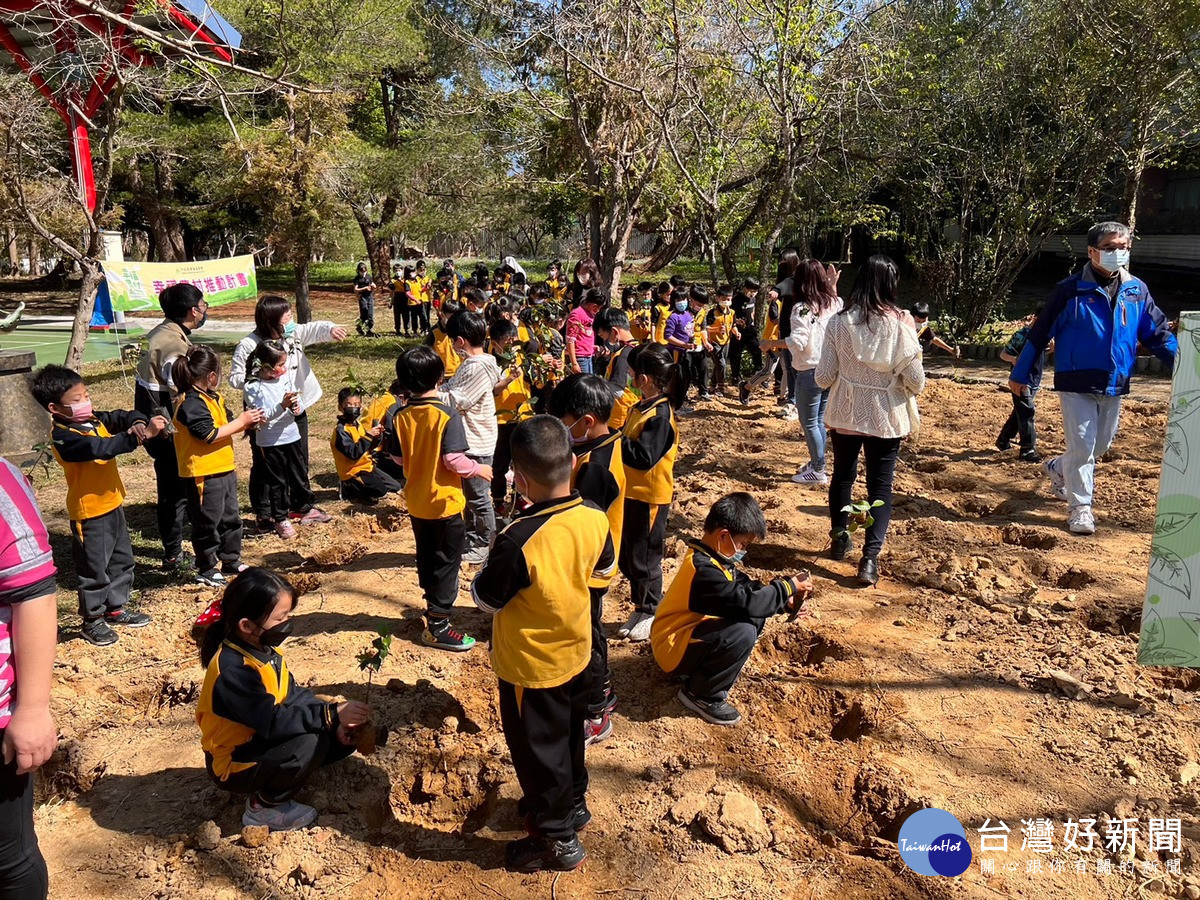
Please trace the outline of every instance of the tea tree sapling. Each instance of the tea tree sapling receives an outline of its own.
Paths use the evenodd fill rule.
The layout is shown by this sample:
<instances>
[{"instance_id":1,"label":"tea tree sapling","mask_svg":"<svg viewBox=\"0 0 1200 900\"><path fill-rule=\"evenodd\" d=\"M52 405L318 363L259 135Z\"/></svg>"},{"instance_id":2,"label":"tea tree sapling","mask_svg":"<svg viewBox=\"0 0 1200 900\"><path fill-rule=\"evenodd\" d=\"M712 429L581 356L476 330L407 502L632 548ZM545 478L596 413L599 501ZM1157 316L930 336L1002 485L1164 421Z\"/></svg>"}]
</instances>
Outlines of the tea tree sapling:
<instances>
[{"instance_id":1,"label":"tea tree sapling","mask_svg":"<svg viewBox=\"0 0 1200 900\"><path fill-rule=\"evenodd\" d=\"M357 656L360 670L367 674L366 705L370 708L370 695L374 675L380 672L383 662L389 657L392 640L390 630L385 626L380 628L369 646ZM386 731L369 721L355 730L354 736L359 752L365 755L371 755L378 744L383 744L386 739Z\"/></svg>"},{"instance_id":2,"label":"tea tree sapling","mask_svg":"<svg viewBox=\"0 0 1200 900\"><path fill-rule=\"evenodd\" d=\"M843 507L841 511L850 514L850 521L844 533L852 534L861 528L868 528L873 525L875 520L871 514L872 510L884 505L884 501L878 500L873 502L866 500L860 500Z\"/></svg>"}]
</instances>

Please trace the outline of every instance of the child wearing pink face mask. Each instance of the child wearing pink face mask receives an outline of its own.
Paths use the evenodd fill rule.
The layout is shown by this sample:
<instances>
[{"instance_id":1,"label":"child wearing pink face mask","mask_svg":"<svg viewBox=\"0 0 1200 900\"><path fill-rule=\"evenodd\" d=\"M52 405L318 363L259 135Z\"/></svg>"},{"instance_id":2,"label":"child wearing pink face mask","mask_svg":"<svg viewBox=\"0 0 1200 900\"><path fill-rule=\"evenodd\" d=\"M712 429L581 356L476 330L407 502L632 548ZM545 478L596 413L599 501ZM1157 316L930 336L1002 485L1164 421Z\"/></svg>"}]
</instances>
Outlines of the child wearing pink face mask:
<instances>
[{"instance_id":1,"label":"child wearing pink face mask","mask_svg":"<svg viewBox=\"0 0 1200 900\"><path fill-rule=\"evenodd\" d=\"M244 408L263 410L266 419L255 428L255 442L260 451L253 464L251 476L265 487L260 496L251 498L260 507L254 510L260 532L272 530L281 538L290 540L296 537L296 530L289 520L293 486L308 485L308 474L301 441L302 437L296 418L301 411L299 395L288 368L288 353L281 341L267 340L257 344L252 357L257 366L257 375L246 382L244 390Z\"/></svg>"},{"instance_id":2,"label":"child wearing pink face mask","mask_svg":"<svg viewBox=\"0 0 1200 900\"><path fill-rule=\"evenodd\" d=\"M117 469L116 456L131 451L168 428L166 419L160 416L149 418L136 411L94 412L86 383L79 374L68 368L49 364L35 374L31 388L34 398L52 414L51 441L54 455L65 472L67 483L67 508L71 522L72 548L78 583L79 612L83 620L82 637L99 646L113 644L118 638L112 626L143 627L151 621L148 615L126 609L134 578L134 558L123 508L125 489Z\"/></svg>"}]
</instances>

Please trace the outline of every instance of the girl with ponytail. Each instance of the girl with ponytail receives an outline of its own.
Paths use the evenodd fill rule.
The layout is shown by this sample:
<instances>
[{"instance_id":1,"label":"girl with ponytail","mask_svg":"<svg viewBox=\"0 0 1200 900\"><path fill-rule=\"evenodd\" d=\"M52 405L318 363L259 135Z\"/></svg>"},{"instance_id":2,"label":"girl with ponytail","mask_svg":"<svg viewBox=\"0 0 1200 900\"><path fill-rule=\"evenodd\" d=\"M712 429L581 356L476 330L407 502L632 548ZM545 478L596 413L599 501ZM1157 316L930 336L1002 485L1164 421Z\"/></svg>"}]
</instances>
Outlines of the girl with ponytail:
<instances>
[{"instance_id":1,"label":"girl with ponytail","mask_svg":"<svg viewBox=\"0 0 1200 900\"><path fill-rule=\"evenodd\" d=\"M174 417L176 432L174 443L180 476L183 481L192 525L192 537L199 582L211 586L224 587L227 576L241 571L242 526L239 510L233 446L233 436L265 421L262 409L251 409L234 418L217 390L220 380L220 359L209 346L195 345L172 363L172 375L179 397Z\"/></svg>"},{"instance_id":2,"label":"girl with ponytail","mask_svg":"<svg viewBox=\"0 0 1200 900\"><path fill-rule=\"evenodd\" d=\"M629 358L632 386L643 398L631 408L623 431L622 456L626 473L626 495L618 566L630 583L630 594L635 608L627 622L617 634L635 641L648 641L655 610L662 597L662 559L666 525L673 496L673 467L678 451L678 431L673 410L683 403L686 385L667 348L660 344L644 344L634 349Z\"/></svg>"},{"instance_id":3,"label":"girl with ponytail","mask_svg":"<svg viewBox=\"0 0 1200 900\"><path fill-rule=\"evenodd\" d=\"M197 709L207 772L219 788L247 796L242 822L247 826L266 826L274 832L310 826L318 811L292 799L318 767L348 757L355 749L354 731L369 720L369 707L356 701L323 702L306 689L298 687L277 647L290 635L297 596L293 586L273 570L254 567L237 576L196 623L202 629L200 659L207 670Z\"/></svg>"}]
</instances>

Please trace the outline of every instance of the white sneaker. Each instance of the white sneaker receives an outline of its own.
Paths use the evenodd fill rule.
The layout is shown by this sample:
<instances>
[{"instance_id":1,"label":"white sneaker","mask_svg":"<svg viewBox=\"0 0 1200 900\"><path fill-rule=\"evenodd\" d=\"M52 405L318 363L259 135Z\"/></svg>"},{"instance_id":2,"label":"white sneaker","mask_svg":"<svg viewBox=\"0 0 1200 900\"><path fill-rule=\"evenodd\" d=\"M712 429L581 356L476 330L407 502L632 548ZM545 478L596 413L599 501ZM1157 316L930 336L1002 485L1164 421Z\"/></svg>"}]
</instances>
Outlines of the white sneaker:
<instances>
[{"instance_id":1,"label":"white sneaker","mask_svg":"<svg viewBox=\"0 0 1200 900\"><path fill-rule=\"evenodd\" d=\"M648 639L654 618L653 614L644 612L640 610L634 610L625 624L617 632L618 637L627 638L634 641L644 641Z\"/></svg>"},{"instance_id":2,"label":"white sneaker","mask_svg":"<svg viewBox=\"0 0 1200 900\"><path fill-rule=\"evenodd\" d=\"M1068 528L1071 533L1082 535L1093 535L1095 531L1095 521L1091 506L1079 506L1072 509L1068 516Z\"/></svg>"},{"instance_id":3,"label":"white sneaker","mask_svg":"<svg viewBox=\"0 0 1200 900\"><path fill-rule=\"evenodd\" d=\"M798 421L798 411L795 405L788 403L779 408L775 413L776 416L787 421Z\"/></svg>"},{"instance_id":4,"label":"white sneaker","mask_svg":"<svg viewBox=\"0 0 1200 900\"><path fill-rule=\"evenodd\" d=\"M823 485L828 485L828 474L824 471L815 471L810 466L806 465L791 478L793 482L804 484Z\"/></svg>"},{"instance_id":5,"label":"white sneaker","mask_svg":"<svg viewBox=\"0 0 1200 900\"><path fill-rule=\"evenodd\" d=\"M1065 482L1065 477L1058 472L1054 467L1055 457L1044 461L1042 465L1043 470L1050 481L1051 492L1057 498L1064 501L1067 500L1067 492Z\"/></svg>"}]
</instances>

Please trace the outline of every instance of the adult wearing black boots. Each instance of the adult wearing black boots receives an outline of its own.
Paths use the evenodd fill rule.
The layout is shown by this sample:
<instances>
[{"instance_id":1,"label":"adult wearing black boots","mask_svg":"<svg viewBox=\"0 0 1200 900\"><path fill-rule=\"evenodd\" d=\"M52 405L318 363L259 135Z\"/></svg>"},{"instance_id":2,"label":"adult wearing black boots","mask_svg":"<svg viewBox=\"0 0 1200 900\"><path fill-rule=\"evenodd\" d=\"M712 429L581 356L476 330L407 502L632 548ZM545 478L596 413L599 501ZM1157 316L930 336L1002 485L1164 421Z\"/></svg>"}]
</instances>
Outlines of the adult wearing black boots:
<instances>
[{"instance_id":1,"label":"adult wearing black boots","mask_svg":"<svg viewBox=\"0 0 1200 900\"><path fill-rule=\"evenodd\" d=\"M868 527L857 576L859 583L873 586L878 580L878 559L890 520L894 471L901 440L918 426L915 399L925 385L922 354L911 316L899 307L897 300L898 271L889 257L879 255L871 257L861 270L842 311L831 319L814 379L820 388L830 390L826 411L826 425L831 434L834 466L828 489L833 560L847 557L852 543L847 529L850 514L844 510L852 501L860 452L865 456L868 501L883 503L871 511L874 522Z\"/></svg>"}]
</instances>

